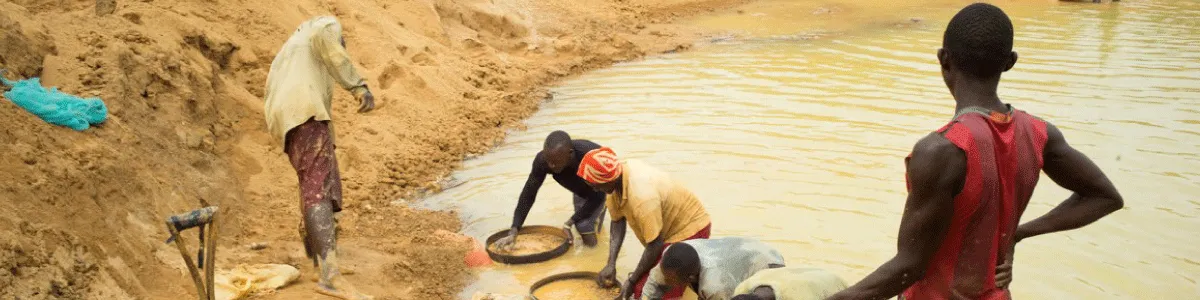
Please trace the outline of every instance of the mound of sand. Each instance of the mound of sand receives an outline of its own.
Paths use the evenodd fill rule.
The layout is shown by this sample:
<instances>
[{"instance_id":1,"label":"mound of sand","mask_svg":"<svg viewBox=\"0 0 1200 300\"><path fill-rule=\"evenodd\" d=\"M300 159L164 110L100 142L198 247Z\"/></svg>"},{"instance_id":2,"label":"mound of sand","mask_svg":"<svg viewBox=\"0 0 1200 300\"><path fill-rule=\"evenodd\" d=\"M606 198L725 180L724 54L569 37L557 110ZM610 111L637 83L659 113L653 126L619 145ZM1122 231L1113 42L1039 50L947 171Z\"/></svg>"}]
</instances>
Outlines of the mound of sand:
<instances>
[{"instance_id":1,"label":"mound of sand","mask_svg":"<svg viewBox=\"0 0 1200 300\"><path fill-rule=\"evenodd\" d=\"M334 102L339 158L344 178L346 211L340 223L344 264L361 290L388 299L443 299L455 296L469 276L461 257L472 245L432 235L435 230L457 231L461 227L454 213L422 211L395 204L438 189L438 182L468 154L484 152L535 110L546 94L540 87L557 78L651 53L683 48L696 37L690 30L667 24L672 18L745 2L729 0L634 0L600 1L548 0L426 0L404 1L344 0L100 0L0 0L0 65L11 79L40 76L45 84L77 95L102 97L110 110L109 122L81 133L46 124L9 102L0 100L0 170L0 299L177 299L194 293L173 246L164 244L164 217L199 207L202 200L222 207L220 264L286 263L301 268L300 284L280 291L276 299L308 298L313 272L299 245L296 177L278 145L266 133L261 110L266 74L275 52L300 22L323 13L336 16L344 23L349 49L379 100L377 111L363 115L353 113L356 102L340 91ZM247 244L269 242L266 250L250 250Z\"/></svg>"}]
</instances>

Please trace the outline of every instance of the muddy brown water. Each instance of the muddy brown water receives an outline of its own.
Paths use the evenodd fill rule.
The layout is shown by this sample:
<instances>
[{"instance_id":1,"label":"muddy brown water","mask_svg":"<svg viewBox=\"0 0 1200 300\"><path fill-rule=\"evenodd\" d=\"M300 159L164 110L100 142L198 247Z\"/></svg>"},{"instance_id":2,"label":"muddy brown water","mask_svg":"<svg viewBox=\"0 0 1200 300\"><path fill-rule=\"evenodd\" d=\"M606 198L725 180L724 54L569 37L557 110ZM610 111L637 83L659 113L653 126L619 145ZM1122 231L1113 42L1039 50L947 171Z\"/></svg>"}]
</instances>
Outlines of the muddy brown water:
<instances>
[{"instance_id":1,"label":"muddy brown water","mask_svg":"<svg viewBox=\"0 0 1200 300\"><path fill-rule=\"evenodd\" d=\"M845 0L813 4L763 0L732 13L693 20L695 24L736 31L736 37L689 51L623 64L568 80L553 89L555 98L493 152L468 161L456 176L469 182L427 200L429 207L458 209L466 222L465 233L481 238L509 226L516 199L544 136L556 128L615 148L621 156L646 160L693 188L713 217L713 236L745 236L763 239L779 249L791 265L811 265L831 270L853 283L894 254L897 228L904 200L903 158L916 140L945 123L953 113L953 102L940 79L935 55L946 21L967 2L942 0L897 4L855 4ZM1127 208L1085 229L1031 239L1018 246L1013 294L1020 299L1167 299L1200 295L1200 199L1200 34L1200 0L1128 0L1113 4L1017 1L999 3L1014 19L1019 63L1004 77L1000 93L1006 101L1057 124L1071 143L1098 163L1126 197ZM524 294L531 283L551 273L602 268L608 244L593 248L575 247L563 257L537 265L497 266L479 271L479 278L460 295L467 298L476 291ZM526 224L560 224L572 211L569 194L548 178ZM1044 176L1023 219L1037 218L1069 195ZM630 233L619 260L618 274L630 272L642 248Z\"/></svg>"}]
</instances>

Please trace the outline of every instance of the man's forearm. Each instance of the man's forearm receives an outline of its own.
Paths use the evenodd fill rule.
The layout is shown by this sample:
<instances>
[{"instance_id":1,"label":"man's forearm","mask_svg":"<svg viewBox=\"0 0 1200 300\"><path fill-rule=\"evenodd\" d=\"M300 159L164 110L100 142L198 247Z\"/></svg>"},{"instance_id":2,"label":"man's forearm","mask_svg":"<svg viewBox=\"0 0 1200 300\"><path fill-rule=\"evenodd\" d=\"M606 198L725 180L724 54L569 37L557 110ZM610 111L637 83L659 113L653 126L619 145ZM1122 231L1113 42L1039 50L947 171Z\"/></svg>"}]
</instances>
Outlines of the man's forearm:
<instances>
[{"instance_id":1,"label":"man's forearm","mask_svg":"<svg viewBox=\"0 0 1200 300\"><path fill-rule=\"evenodd\" d=\"M898 258L893 258L856 284L828 298L829 300L840 299L868 300L879 299L888 299L901 293L915 282L923 277L923 270L917 267L907 266L903 266Z\"/></svg>"},{"instance_id":2,"label":"man's forearm","mask_svg":"<svg viewBox=\"0 0 1200 300\"><path fill-rule=\"evenodd\" d=\"M618 221L612 221L610 225L610 242L608 264L611 265L615 265L618 255L623 244L626 228L626 221L623 219Z\"/></svg>"},{"instance_id":3,"label":"man's forearm","mask_svg":"<svg viewBox=\"0 0 1200 300\"><path fill-rule=\"evenodd\" d=\"M537 173L531 173L530 177L518 197L518 203L514 210L512 228L521 228L536 200L537 193L542 183L541 178L537 177Z\"/></svg>"},{"instance_id":4,"label":"man's forearm","mask_svg":"<svg viewBox=\"0 0 1200 300\"><path fill-rule=\"evenodd\" d=\"M1116 211L1123 207L1123 200L1082 196L1078 194L1073 195L1046 214L1036 219L1021 225L1016 230L1015 237L1017 241L1027 238L1044 234L1075 229L1088 225Z\"/></svg>"},{"instance_id":5,"label":"man's forearm","mask_svg":"<svg viewBox=\"0 0 1200 300\"><path fill-rule=\"evenodd\" d=\"M660 238L653 241L647 245L637 265L634 270L630 280L639 280L644 276L646 276L656 263L664 247L664 244Z\"/></svg>"},{"instance_id":6,"label":"man's forearm","mask_svg":"<svg viewBox=\"0 0 1200 300\"><path fill-rule=\"evenodd\" d=\"M514 210L513 220L510 228L517 229L522 228L525 221L533 204L532 199L527 202L523 200L519 202L517 206Z\"/></svg>"}]
</instances>

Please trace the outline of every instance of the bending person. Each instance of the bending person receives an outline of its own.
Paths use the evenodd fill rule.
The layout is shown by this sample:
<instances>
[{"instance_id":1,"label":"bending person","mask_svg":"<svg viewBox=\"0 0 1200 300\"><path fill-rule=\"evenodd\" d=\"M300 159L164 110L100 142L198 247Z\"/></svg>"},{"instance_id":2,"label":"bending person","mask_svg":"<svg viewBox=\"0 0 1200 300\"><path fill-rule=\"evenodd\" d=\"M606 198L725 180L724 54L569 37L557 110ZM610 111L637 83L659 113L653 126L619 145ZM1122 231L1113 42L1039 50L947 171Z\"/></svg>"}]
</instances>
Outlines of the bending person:
<instances>
[{"instance_id":1,"label":"bending person","mask_svg":"<svg viewBox=\"0 0 1200 300\"><path fill-rule=\"evenodd\" d=\"M761 270L739 284L735 290L736 295L731 300L821 300L846 288L846 282L836 275L819 268L805 267L784 267Z\"/></svg>"},{"instance_id":2,"label":"bending person","mask_svg":"<svg viewBox=\"0 0 1200 300\"><path fill-rule=\"evenodd\" d=\"M641 294L648 300L671 299L665 295L668 290L692 288L701 300L719 300L730 299L740 283L755 274L766 269L784 267L784 259L778 251L763 242L753 239L737 237L729 237L717 239L701 239L684 241L670 245L665 251L660 265L652 269Z\"/></svg>"},{"instance_id":3,"label":"bending person","mask_svg":"<svg viewBox=\"0 0 1200 300\"><path fill-rule=\"evenodd\" d=\"M551 175L558 184L572 193L575 212L564 224L564 229L570 236L570 226L578 230L585 245L590 247L596 245L597 241L596 235L604 217L604 193L594 190L581 178L576 174L579 165L585 153L600 148L599 145L588 140L578 139L573 140L565 131L553 131L546 137L543 148L533 159L532 168L521 193L514 213L512 225L508 236L498 241L497 246L507 250L515 244L517 235L534 203L538 192L547 175Z\"/></svg>"},{"instance_id":4,"label":"bending person","mask_svg":"<svg viewBox=\"0 0 1200 300\"><path fill-rule=\"evenodd\" d=\"M622 287L621 298L627 298L631 295L639 299L649 271L659 260L665 247L671 244L694 239L706 239L710 236L711 225L709 215L692 192L680 184L672 180L668 174L637 160L619 161L616 153L606 146L586 153L578 169L578 175L597 190L607 194L606 205L612 218L610 233L610 251L607 264L601 271L597 282L603 286L610 286L616 282L615 264L624 240L627 225L633 230L635 235L645 248L637 265ZM683 294L683 289L675 288L663 295L668 298L677 298Z\"/></svg>"}]
</instances>

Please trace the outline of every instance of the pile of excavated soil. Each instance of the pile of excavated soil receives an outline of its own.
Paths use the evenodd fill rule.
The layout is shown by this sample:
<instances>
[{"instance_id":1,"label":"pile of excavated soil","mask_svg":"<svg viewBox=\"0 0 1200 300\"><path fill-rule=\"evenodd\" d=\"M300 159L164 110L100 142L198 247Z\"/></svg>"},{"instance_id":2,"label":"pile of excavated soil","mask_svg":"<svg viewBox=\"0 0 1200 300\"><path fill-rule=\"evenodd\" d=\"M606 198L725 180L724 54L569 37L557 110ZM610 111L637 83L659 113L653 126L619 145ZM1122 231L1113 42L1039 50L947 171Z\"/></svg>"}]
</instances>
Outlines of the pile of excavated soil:
<instances>
[{"instance_id":1,"label":"pile of excavated soil","mask_svg":"<svg viewBox=\"0 0 1200 300\"><path fill-rule=\"evenodd\" d=\"M0 65L11 79L41 76L44 84L76 95L103 98L111 112L106 124L80 132L47 124L8 101L0 101L0 207L0 299L178 299L195 294L174 246L165 244L164 217L197 208L204 202L222 206L219 264L289 263L302 269L301 282L270 297L281 299L311 298L313 269L302 254L297 229L299 218L297 179L279 144L266 133L261 106L267 72L275 52L301 22L318 15L336 15L344 25L348 49L377 97L377 110L367 114L353 113L357 103L345 91L336 93L333 110L347 206L339 224L343 264L360 289L385 299L451 299L470 277L461 257L472 245L432 234L438 230L457 231L461 226L454 213L417 210L406 206L426 191L438 191L438 182L468 155L486 151L534 111L547 95L541 86L560 77L653 53L686 48L697 36L695 31L668 23L675 18L735 5L746 0L623 0L601 1L551 0L425 0L403 1L357 0L0 0ZM267 249L250 250L251 243L266 243ZM184 233L195 248L195 232Z\"/></svg>"}]
</instances>

